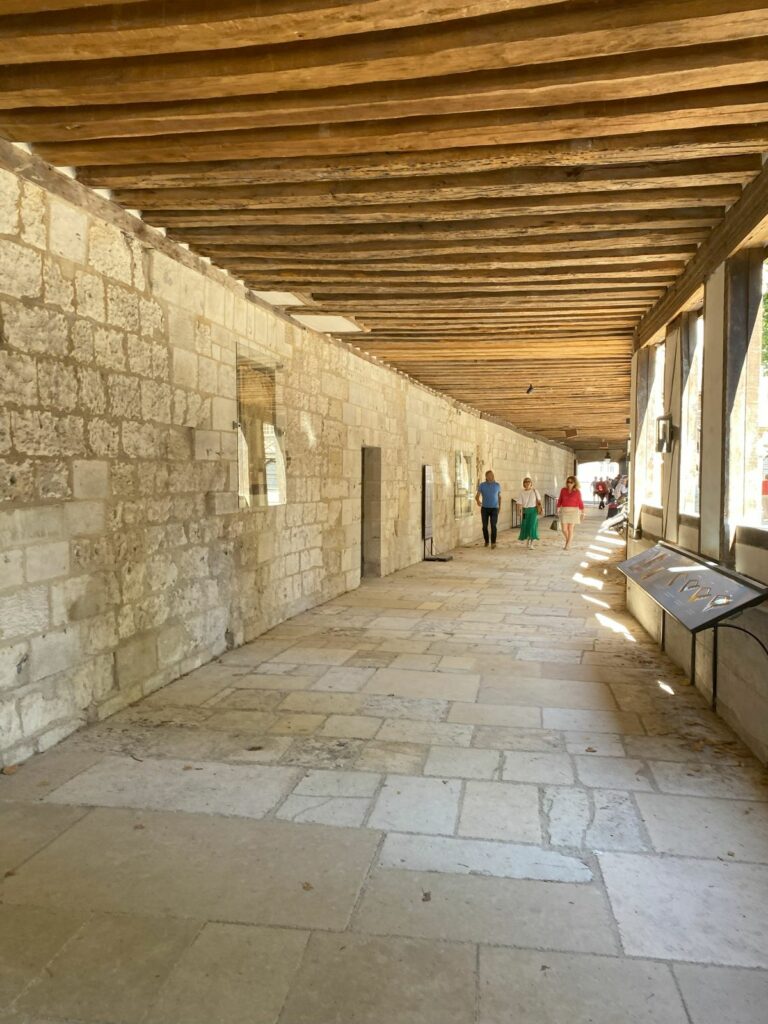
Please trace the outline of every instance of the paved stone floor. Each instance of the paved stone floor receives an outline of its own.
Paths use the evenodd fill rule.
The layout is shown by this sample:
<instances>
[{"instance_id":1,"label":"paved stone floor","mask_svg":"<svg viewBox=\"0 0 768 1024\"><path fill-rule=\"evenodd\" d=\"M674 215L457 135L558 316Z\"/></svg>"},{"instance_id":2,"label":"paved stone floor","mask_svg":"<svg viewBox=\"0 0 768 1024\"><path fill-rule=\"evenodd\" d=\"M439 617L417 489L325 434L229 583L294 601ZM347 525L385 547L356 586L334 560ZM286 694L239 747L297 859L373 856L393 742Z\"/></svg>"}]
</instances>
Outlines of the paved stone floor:
<instances>
[{"instance_id":1,"label":"paved stone floor","mask_svg":"<svg viewBox=\"0 0 768 1024\"><path fill-rule=\"evenodd\" d=\"M461 549L450 563L419 564L298 617L0 779L0 1019L18 1024L79 1021L96 1024L645 1024L764 1024L768 1018L768 787L764 771L623 610L615 536L599 534L595 512L568 554L552 533L531 553L504 533L496 550Z\"/></svg>"}]
</instances>

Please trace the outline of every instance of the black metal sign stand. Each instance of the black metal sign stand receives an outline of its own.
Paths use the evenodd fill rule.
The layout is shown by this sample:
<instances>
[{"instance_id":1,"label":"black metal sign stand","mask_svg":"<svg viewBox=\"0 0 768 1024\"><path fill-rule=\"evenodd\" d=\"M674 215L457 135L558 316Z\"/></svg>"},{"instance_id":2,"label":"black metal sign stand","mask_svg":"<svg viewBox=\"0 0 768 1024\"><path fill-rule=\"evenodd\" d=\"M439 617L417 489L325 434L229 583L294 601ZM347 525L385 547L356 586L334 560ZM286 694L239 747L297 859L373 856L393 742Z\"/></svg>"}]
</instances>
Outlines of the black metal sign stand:
<instances>
[{"instance_id":1,"label":"black metal sign stand","mask_svg":"<svg viewBox=\"0 0 768 1024\"><path fill-rule=\"evenodd\" d=\"M742 626L724 620L768 599L768 587L666 542L660 543L618 564L617 568L625 577L643 590L662 610L665 615L669 614L692 633L691 674L695 682L695 636L699 632L712 627L713 633L712 708L716 710L718 675L718 630L722 628L735 629L753 638L768 657L768 646L751 631ZM662 622L662 648L664 644L664 616Z\"/></svg>"}]
</instances>

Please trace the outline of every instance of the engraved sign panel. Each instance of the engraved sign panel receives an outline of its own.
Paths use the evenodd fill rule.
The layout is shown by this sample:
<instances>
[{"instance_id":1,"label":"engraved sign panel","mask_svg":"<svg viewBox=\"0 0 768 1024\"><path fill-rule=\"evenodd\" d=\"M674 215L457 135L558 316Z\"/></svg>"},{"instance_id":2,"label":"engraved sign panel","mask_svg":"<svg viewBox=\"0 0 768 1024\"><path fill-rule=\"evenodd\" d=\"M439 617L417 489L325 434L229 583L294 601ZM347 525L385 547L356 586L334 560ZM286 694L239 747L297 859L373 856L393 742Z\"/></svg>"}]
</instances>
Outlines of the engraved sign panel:
<instances>
[{"instance_id":1,"label":"engraved sign panel","mask_svg":"<svg viewBox=\"0 0 768 1024\"><path fill-rule=\"evenodd\" d=\"M659 544L620 563L616 566L627 578L640 587L661 607L693 633L714 625L721 619L741 609L760 602L768 597L768 589L755 584L743 577L735 577L723 572L713 563L701 561L664 544Z\"/></svg>"}]
</instances>

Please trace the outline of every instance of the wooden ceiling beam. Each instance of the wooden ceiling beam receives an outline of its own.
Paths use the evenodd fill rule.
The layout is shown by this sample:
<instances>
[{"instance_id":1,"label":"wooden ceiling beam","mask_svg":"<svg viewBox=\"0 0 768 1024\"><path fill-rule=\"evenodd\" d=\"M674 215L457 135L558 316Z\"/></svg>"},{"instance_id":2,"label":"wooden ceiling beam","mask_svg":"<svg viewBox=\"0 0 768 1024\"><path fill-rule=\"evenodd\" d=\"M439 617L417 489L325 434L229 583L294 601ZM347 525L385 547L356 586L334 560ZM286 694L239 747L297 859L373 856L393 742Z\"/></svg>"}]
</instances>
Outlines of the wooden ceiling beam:
<instances>
[{"instance_id":1,"label":"wooden ceiling beam","mask_svg":"<svg viewBox=\"0 0 768 1024\"><path fill-rule=\"evenodd\" d=\"M768 148L768 123L734 124L695 129L669 130L548 141L539 143L490 144L400 153L337 154L332 158L314 155L287 159L256 155L245 160L223 159L220 152L214 161L195 160L189 153L177 162L139 162L79 168L79 179L90 186L117 189L164 187L207 186L213 179L220 184L278 183L292 181L357 179L471 172L506 168L549 165L571 167L691 159L761 153Z\"/></svg>"},{"instance_id":2,"label":"wooden ceiling beam","mask_svg":"<svg viewBox=\"0 0 768 1024\"><path fill-rule=\"evenodd\" d=\"M221 132L210 131L120 139L41 143L36 147L44 159L55 165L83 166L177 162L187 160L216 160L225 151L231 159L274 157L289 158L316 155L369 154L379 152L410 152L482 145L492 136L498 144L518 144L642 132L656 132L661 118L668 130L768 122L768 83L613 101L464 114L415 117L330 124L316 124ZM0 70L0 110L7 96L2 90L3 74Z\"/></svg>"},{"instance_id":3,"label":"wooden ceiling beam","mask_svg":"<svg viewBox=\"0 0 768 1024\"><path fill-rule=\"evenodd\" d=\"M353 48L345 36L324 40L305 40L273 46L245 47L231 50L84 61L41 62L19 66L6 66L0 78L3 108L112 103L116 92L131 96L133 102L198 98L209 96L255 94L390 81L585 58L607 54L629 54L656 48L661 39L668 48L759 37L765 33L765 6L761 0L630 0L620 5L562 3L532 11L506 11L501 14L384 32L369 32L355 36Z\"/></svg>"},{"instance_id":4,"label":"wooden ceiling beam","mask_svg":"<svg viewBox=\"0 0 768 1024\"><path fill-rule=\"evenodd\" d=\"M239 216L225 215L221 224L196 226L169 227L169 234L178 236L193 246L225 237L233 243L240 241L301 247L324 244L337 249L342 245L397 241L401 244L422 240L448 241L472 239L490 239L522 237L535 239L540 237L556 239L563 234L580 237L592 232L613 231L619 233L661 229L706 230L715 225L725 212L725 207L674 207L657 210L579 211L561 211L556 215L522 215L463 221L398 222L313 225L298 224L250 223L238 224ZM561 237L552 244L560 244Z\"/></svg>"},{"instance_id":5,"label":"wooden ceiling beam","mask_svg":"<svg viewBox=\"0 0 768 1024\"><path fill-rule=\"evenodd\" d=\"M763 82L768 78L768 60L763 39L745 39L732 42L654 50L637 54L629 61L625 55L439 77L307 91L154 103L116 103L60 108L24 108L8 110L3 119L5 130L15 139L34 143L79 141L212 131L229 131L303 124L324 124L432 115L437 109L442 115L565 104L600 102L707 89L715 80L720 87ZM28 52L0 33L0 58L8 51L17 58L28 57Z\"/></svg>"},{"instance_id":6,"label":"wooden ceiling beam","mask_svg":"<svg viewBox=\"0 0 768 1024\"><path fill-rule=\"evenodd\" d=\"M505 199L489 199L352 206L331 209L301 208L286 208L262 210L243 208L239 219L246 224L272 223L276 220L286 224L325 224L386 223L391 219L423 223L433 220L442 221L505 217L521 213L556 216L560 212L594 211L598 216L602 210L635 210L640 225L644 222L646 213L675 208L679 203L691 207L720 207L730 205L740 197L741 189L736 186L715 185L688 189L682 187L674 190L656 189L639 189L622 192L561 194L536 197L513 197ZM221 210L153 209L144 215L148 223L169 227L214 225L231 219L231 214Z\"/></svg>"},{"instance_id":7,"label":"wooden ceiling beam","mask_svg":"<svg viewBox=\"0 0 768 1024\"><path fill-rule=\"evenodd\" d=\"M356 3L322 2L300 5L260 0L218 0L214 7L209 0L129 0L130 6L110 0L80 0L77 9L48 14L46 18L24 16L26 10L36 16L43 9L74 6L74 0L45 0L38 4L16 0L4 2L0 28L0 62L10 64L41 62L102 60L108 58L217 50L259 46L267 37L272 45L306 39L318 39L423 25L467 17L467 0L425 0L417 5L405 0L370 0ZM478 16L510 10L541 7L560 0L472 0L472 14Z\"/></svg>"},{"instance_id":8,"label":"wooden ceiling beam","mask_svg":"<svg viewBox=\"0 0 768 1024\"><path fill-rule=\"evenodd\" d=\"M113 197L117 202L143 209L190 209L319 208L366 204L418 203L475 199L653 189L695 188L746 184L761 168L760 156L754 155L720 159L575 169L559 168L521 168L479 173L376 180L293 183L277 185L220 186L214 183L204 187L173 189L116 190Z\"/></svg>"}]
</instances>

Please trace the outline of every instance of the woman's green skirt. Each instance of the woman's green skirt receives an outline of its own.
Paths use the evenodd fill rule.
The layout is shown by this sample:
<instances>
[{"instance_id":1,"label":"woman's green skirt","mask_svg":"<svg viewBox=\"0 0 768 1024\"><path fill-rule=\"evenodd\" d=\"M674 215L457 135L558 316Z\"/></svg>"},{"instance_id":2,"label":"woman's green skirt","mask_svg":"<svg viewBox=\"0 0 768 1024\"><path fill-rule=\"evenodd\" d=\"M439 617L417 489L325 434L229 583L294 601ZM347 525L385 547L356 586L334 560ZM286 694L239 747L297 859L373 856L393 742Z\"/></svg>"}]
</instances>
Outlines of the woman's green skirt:
<instances>
[{"instance_id":1,"label":"woman's green skirt","mask_svg":"<svg viewBox=\"0 0 768 1024\"><path fill-rule=\"evenodd\" d=\"M535 507L523 509L522 519L519 536L519 540L539 540L538 525L538 513Z\"/></svg>"}]
</instances>

